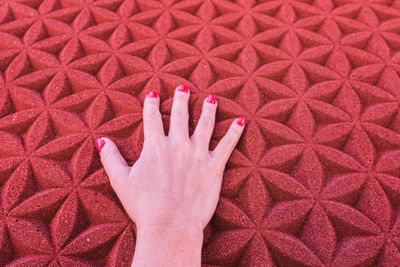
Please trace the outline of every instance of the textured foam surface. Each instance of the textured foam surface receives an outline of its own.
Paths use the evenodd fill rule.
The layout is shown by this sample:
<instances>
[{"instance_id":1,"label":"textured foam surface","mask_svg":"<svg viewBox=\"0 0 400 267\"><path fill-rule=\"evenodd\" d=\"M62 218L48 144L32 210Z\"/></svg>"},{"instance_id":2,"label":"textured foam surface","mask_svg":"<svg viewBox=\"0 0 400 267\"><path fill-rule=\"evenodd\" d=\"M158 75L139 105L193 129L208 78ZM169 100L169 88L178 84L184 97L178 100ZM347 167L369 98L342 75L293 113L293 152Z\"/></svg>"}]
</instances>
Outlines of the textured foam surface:
<instances>
[{"instance_id":1,"label":"textured foam surface","mask_svg":"<svg viewBox=\"0 0 400 267\"><path fill-rule=\"evenodd\" d=\"M244 116L247 120L246 128L226 167L219 204L212 220L205 230L202 261L205 266L396 266L400 261L400 108L400 1L384 0L361 1L333 0L272 1L240 0L196 0L192 1L114 0L87 1L73 0L0 0L0 265L21 266L129 266L134 252L136 227L124 211L109 183L94 146L95 138L106 136L114 140L130 165L137 160L143 144L142 105L145 95L151 90L159 91L165 130L167 134L174 87L183 82L191 89L190 112L190 135L200 116L202 100L210 93L216 95L219 104L216 125L209 149L213 150L235 117Z\"/></svg>"}]
</instances>

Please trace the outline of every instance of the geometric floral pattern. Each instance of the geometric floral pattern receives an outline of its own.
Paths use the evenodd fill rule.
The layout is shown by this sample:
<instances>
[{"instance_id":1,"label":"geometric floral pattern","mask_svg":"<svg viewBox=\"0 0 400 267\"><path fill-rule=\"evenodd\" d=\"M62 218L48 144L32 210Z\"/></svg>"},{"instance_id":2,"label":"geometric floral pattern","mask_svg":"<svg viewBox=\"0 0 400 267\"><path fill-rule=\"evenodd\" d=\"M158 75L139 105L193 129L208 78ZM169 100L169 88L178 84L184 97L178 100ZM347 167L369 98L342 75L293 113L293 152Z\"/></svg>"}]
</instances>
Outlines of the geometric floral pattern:
<instances>
[{"instance_id":1,"label":"geometric floral pattern","mask_svg":"<svg viewBox=\"0 0 400 267\"><path fill-rule=\"evenodd\" d=\"M131 166L139 157L143 142L142 108L145 95L151 90L159 91L165 132L169 130L169 117L175 87L182 82L191 89L189 130L192 135L200 115L203 100L210 92L218 97L218 110L210 150L214 149L234 118L244 116L247 121L244 132L226 167L217 210L205 230L202 257L202 266L396 266L400 259L400 0L347 1L331 0L229 0L162 0L0 0L0 266L130 266L134 253L136 229L112 189L94 146L95 138L106 136L114 140Z\"/></svg>"}]
</instances>

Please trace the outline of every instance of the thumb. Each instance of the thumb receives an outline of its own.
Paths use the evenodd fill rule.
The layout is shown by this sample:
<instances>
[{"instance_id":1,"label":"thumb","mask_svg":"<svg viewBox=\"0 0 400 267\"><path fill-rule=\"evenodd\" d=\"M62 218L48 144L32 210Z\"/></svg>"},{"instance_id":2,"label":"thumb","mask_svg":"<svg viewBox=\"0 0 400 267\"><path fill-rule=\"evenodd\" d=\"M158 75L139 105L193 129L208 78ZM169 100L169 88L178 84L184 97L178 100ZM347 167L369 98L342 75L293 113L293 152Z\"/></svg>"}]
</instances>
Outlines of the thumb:
<instances>
[{"instance_id":1,"label":"thumb","mask_svg":"<svg viewBox=\"0 0 400 267\"><path fill-rule=\"evenodd\" d=\"M95 140L95 145L100 154L102 164L110 180L110 184L111 184L114 190L122 180L126 180L130 172L130 168L125 160L120 153L115 143L108 138L103 137Z\"/></svg>"}]
</instances>

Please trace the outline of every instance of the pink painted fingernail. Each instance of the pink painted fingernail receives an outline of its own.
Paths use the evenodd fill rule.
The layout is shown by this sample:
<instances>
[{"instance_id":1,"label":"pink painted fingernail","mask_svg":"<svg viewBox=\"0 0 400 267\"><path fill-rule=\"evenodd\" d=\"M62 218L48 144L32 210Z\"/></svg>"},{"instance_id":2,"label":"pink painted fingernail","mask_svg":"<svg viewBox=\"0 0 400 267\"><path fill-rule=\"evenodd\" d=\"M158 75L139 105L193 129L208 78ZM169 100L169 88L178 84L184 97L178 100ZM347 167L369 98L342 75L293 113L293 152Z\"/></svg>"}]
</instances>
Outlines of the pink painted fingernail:
<instances>
[{"instance_id":1,"label":"pink painted fingernail","mask_svg":"<svg viewBox=\"0 0 400 267\"><path fill-rule=\"evenodd\" d=\"M98 138L95 143L95 146L98 152L100 153L105 144L105 142L102 138Z\"/></svg>"},{"instance_id":2,"label":"pink painted fingernail","mask_svg":"<svg viewBox=\"0 0 400 267\"><path fill-rule=\"evenodd\" d=\"M214 97L216 96L210 95L206 98L206 102L213 104L217 103L216 102L216 98Z\"/></svg>"},{"instance_id":3,"label":"pink painted fingernail","mask_svg":"<svg viewBox=\"0 0 400 267\"><path fill-rule=\"evenodd\" d=\"M148 93L148 97L155 98L157 98L157 92L153 91L151 91Z\"/></svg>"},{"instance_id":4,"label":"pink painted fingernail","mask_svg":"<svg viewBox=\"0 0 400 267\"><path fill-rule=\"evenodd\" d=\"M243 126L245 123L245 118L244 117L240 117L236 119L236 123L241 126Z\"/></svg>"},{"instance_id":5,"label":"pink painted fingernail","mask_svg":"<svg viewBox=\"0 0 400 267\"><path fill-rule=\"evenodd\" d=\"M177 89L178 91L188 93L188 87L186 85L182 84L178 86Z\"/></svg>"}]
</instances>

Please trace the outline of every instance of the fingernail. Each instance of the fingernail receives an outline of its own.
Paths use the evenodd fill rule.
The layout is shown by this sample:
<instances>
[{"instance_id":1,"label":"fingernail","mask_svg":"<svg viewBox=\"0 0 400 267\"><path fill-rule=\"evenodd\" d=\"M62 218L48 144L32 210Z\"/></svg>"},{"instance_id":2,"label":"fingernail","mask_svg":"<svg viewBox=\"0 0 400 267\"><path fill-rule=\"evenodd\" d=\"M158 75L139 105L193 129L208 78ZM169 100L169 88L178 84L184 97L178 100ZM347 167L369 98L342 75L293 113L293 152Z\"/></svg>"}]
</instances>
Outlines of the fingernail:
<instances>
[{"instance_id":1,"label":"fingernail","mask_svg":"<svg viewBox=\"0 0 400 267\"><path fill-rule=\"evenodd\" d=\"M182 84L178 86L177 89L178 91L188 93L188 87L186 85Z\"/></svg>"},{"instance_id":2,"label":"fingernail","mask_svg":"<svg viewBox=\"0 0 400 267\"><path fill-rule=\"evenodd\" d=\"M240 117L236 119L236 123L241 126L243 126L245 123L245 118L241 117Z\"/></svg>"},{"instance_id":3,"label":"fingernail","mask_svg":"<svg viewBox=\"0 0 400 267\"><path fill-rule=\"evenodd\" d=\"M98 138L95 143L95 146L98 152L100 153L105 144L105 141L103 139L99 138Z\"/></svg>"},{"instance_id":4,"label":"fingernail","mask_svg":"<svg viewBox=\"0 0 400 267\"><path fill-rule=\"evenodd\" d=\"M157 98L157 92L153 91L151 91L148 93L148 97L155 98Z\"/></svg>"},{"instance_id":5,"label":"fingernail","mask_svg":"<svg viewBox=\"0 0 400 267\"><path fill-rule=\"evenodd\" d=\"M216 96L210 95L206 98L206 102L213 104L217 103L216 102L216 98L214 97Z\"/></svg>"}]
</instances>

